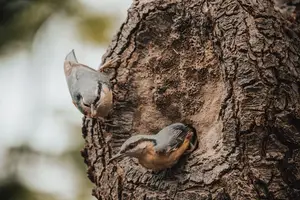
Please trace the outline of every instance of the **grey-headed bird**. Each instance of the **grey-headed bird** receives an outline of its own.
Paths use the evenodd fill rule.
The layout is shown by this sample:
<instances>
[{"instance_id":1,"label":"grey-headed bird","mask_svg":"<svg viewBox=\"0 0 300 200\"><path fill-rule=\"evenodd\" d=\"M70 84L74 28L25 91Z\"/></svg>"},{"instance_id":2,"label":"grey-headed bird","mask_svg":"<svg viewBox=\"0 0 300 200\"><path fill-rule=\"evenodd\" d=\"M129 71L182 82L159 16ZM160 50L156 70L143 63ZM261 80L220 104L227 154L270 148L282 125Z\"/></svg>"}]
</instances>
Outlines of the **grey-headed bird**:
<instances>
[{"instance_id":1,"label":"grey-headed bird","mask_svg":"<svg viewBox=\"0 0 300 200\"><path fill-rule=\"evenodd\" d=\"M65 58L64 67L64 71L67 82L68 87L70 92L73 103L78 109L81 113L89 117L94 118L105 118L109 113L112 107L113 103L113 95L109 77L103 73L103 69L110 67L116 62L120 60L119 58L111 60L106 63L97 71L85 65L79 63L76 57L73 49Z\"/></svg>"},{"instance_id":2,"label":"grey-headed bird","mask_svg":"<svg viewBox=\"0 0 300 200\"><path fill-rule=\"evenodd\" d=\"M170 168L175 164L183 154L190 153L196 148L197 142L197 137L195 129L181 123L174 123L164 128L155 135L135 135L126 140L122 145L118 153L112 157L109 161L110 162L116 159L119 159L125 157L132 157L137 158L140 164L144 167L148 169L152 169L154 171L158 171Z\"/></svg>"}]
</instances>

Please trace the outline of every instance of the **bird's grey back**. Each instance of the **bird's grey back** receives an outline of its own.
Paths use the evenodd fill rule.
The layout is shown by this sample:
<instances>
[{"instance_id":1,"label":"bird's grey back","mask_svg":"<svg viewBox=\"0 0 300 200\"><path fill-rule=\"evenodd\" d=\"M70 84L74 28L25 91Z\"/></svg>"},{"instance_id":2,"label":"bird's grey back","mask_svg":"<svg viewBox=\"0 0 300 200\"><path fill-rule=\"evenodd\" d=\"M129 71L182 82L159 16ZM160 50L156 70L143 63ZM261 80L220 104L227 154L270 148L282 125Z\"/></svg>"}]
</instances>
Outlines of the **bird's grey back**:
<instances>
[{"instance_id":1,"label":"bird's grey back","mask_svg":"<svg viewBox=\"0 0 300 200\"><path fill-rule=\"evenodd\" d=\"M177 148L178 145L181 145L185 138L187 133L188 133L189 128L185 125L181 123L175 123L166 127L159 132L158 132L156 136L157 140L157 145L155 146L155 150L159 152L164 152L168 150L168 147L172 149L173 148Z\"/></svg>"},{"instance_id":2,"label":"bird's grey back","mask_svg":"<svg viewBox=\"0 0 300 200\"><path fill-rule=\"evenodd\" d=\"M74 91L72 95L74 99L79 94L84 97L85 103L90 104L92 104L98 96L98 92L99 84L106 84L110 89L110 82L107 76L104 75L100 73L93 69L81 64L72 64L75 65L69 77L67 77L67 80L70 91Z\"/></svg>"}]
</instances>

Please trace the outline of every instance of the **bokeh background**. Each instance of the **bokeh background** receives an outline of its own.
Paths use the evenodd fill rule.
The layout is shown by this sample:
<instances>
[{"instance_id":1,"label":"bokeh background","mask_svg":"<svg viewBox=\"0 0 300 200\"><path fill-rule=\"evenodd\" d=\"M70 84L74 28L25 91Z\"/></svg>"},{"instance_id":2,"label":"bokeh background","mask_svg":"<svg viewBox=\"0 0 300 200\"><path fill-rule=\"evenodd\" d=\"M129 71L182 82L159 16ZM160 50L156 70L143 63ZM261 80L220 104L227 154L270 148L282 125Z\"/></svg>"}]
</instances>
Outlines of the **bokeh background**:
<instances>
[{"instance_id":1,"label":"bokeh background","mask_svg":"<svg viewBox=\"0 0 300 200\"><path fill-rule=\"evenodd\" d=\"M0 87L1 94L0 99L0 200L90 200L95 198L91 196L92 185L86 175L86 167L80 154L84 142L81 133L81 115L72 104L63 71L63 62L66 55L70 50L75 49L79 61L93 68L97 69L108 45L114 35L125 20L127 11L132 0L0 0Z\"/></svg>"}]
</instances>

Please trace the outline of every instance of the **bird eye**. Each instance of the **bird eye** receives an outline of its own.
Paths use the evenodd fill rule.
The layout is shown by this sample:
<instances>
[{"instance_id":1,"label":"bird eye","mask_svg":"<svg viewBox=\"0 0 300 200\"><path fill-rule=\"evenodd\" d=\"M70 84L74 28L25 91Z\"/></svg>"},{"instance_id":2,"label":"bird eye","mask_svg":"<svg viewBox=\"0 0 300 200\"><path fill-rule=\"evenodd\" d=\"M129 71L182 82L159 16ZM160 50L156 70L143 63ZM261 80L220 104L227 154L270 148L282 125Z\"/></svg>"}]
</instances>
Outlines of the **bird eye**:
<instances>
[{"instance_id":1,"label":"bird eye","mask_svg":"<svg viewBox=\"0 0 300 200\"><path fill-rule=\"evenodd\" d=\"M79 94L77 94L76 97L77 101L81 101L79 100L83 97Z\"/></svg>"},{"instance_id":2,"label":"bird eye","mask_svg":"<svg viewBox=\"0 0 300 200\"><path fill-rule=\"evenodd\" d=\"M91 106L83 102L83 105L87 107L89 107Z\"/></svg>"},{"instance_id":3,"label":"bird eye","mask_svg":"<svg viewBox=\"0 0 300 200\"><path fill-rule=\"evenodd\" d=\"M132 149L136 146L134 144L130 144L128 147L130 149Z\"/></svg>"}]
</instances>

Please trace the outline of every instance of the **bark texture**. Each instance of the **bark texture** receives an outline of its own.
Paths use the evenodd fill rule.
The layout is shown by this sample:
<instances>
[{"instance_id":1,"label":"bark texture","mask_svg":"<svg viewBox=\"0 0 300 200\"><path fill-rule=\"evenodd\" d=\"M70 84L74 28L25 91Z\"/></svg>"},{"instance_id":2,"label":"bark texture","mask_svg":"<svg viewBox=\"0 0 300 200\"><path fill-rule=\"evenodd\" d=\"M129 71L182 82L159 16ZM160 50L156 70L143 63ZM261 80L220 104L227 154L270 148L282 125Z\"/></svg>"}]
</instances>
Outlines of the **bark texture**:
<instances>
[{"instance_id":1,"label":"bark texture","mask_svg":"<svg viewBox=\"0 0 300 200\"><path fill-rule=\"evenodd\" d=\"M104 57L104 61L119 55L123 61L117 68L110 70L115 93L114 108L110 116L111 124L104 124L94 119L84 118L82 131L86 143L82 153L88 168L88 176L95 185L93 195L98 199L213 199L221 200L238 199L300 199L300 60L300 31L275 10L273 2L269 0L258 1L254 0L135 0L128 12L128 17L113 41ZM118 164L107 164L107 160L117 151L122 143L133 134L152 134L173 122L183 122L192 124L198 130L199 148L190 155L183 157L172 170L173 176L161 180L155 175L138 165L137 160L126 158Z\"/></svg>"}]
</instances>

